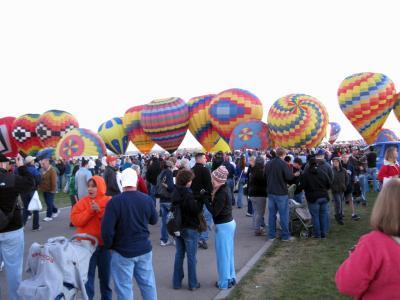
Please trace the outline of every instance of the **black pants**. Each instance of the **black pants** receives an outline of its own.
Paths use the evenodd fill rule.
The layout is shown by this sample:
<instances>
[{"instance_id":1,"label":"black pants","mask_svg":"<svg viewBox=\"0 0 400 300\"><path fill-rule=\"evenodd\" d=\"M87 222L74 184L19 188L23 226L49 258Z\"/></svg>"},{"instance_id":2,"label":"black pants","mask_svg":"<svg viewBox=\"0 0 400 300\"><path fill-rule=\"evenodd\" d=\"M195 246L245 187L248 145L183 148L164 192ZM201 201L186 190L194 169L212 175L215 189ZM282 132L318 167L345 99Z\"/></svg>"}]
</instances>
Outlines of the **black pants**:
<instances>
[{"instance_id":1,"label":"black pants","mask_svg":"<svg viewBox=\"0 0 400 300\"><path fill-rule=\"evenodd\" d=\"M33 215L32 230L38 229L39 227L39 211L34 211L32 212L28 211L28 209L29 203L34 193L35 192L21 194L21 199L23 203L24 206L23 211L23 222L25 226L29 216Z\"/></svg>"}]
</instances>

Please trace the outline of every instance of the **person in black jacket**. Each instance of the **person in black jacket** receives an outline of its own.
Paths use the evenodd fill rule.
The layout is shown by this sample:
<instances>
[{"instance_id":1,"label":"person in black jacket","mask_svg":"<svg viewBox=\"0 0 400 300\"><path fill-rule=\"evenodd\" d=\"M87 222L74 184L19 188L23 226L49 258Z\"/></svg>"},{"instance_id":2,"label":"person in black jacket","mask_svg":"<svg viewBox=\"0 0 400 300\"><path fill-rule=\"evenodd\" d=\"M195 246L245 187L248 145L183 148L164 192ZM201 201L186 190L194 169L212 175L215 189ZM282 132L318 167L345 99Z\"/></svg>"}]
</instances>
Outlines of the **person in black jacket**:
<instances>
[{"instance_id":1,"label":"person in black jacket","mask_svg":"<svg viewBox=\"0 0 400 300\"><path fill-rule=\"evenodd\" d=\"M265 224L264 217L266 208L267 198L267 192L265 186L266 180L264 170L264 159L260 156L258 156L255 161L255 164L249 176L248 185L248 195L252 202L255 216L255 236L265 235L265 229L264 231Z\"/></svg>"},{"instance_id":2,"label":"person in black jacket","mask_svg":"<svg viewBox=\"0 0 400 300\"><path fill-rule=\"evenodd\" d=\"M157 186L162 183L166 188L168 193L170 193L168 197L164 196L160 196L160 206L161 226L160 231L161 229L160 246L167 246L173 244L173 240L169 238L167 228L166 226L167 222L167 216L171 206L171 194L175 187L173 180L173 175L172 171L173 167L173 163L169 160L166 160L161 163L163 169L159 175L157 179Z\"/></svg>"},{"instance_id":3,"label":"person in black jacket","mask_svg":"<svg viewBox=\"0 0 400 300\"><path fill-rule=\"evenodd\" d=\"M195 156L196 163L192 169L195 176L192 181L191 188L193 192L194 196L197 200L201 199L200 191L205 190L208 195L211 195L212 190L211 175L210 171L206 166L206 158L204 153L197 153ZM208 229L200 233L199 243L199 247L203 249L207 249L208 247L207 243L209 234ZM203 213L209 229L212 225L212 217L210 213L204 205Z\"/></svg>"},{"instance_id":4,"label":"person in black jacket","mask_svg":"<svg viewBox=\"0 0 400 300\"><path fill-rule=\"evenodd\" d=\"M329 199L328 195L328 191L331 187L331 181L328 175L321 165L317 162L315 158L311 158L309 162L309 166L302 175L301 180L301 186L304 188L309 209L312 217L313 227L313 234L314 238L326 238L329 225L329 208L328 203Z\"/></svg>"},{"instance_id":5,"label":"person in black jacket","mask_svg":"<svg viewBox=\"0 0 400 300\"><path fill-rule=\"evenodd\" d=\"M116 166L117 157L113 156L107 156L107 167L105 168L104 175L103 175L106 185L107 189L106 194L108 196L113 196L117 195L121 193L121 191L117 182L117 173L118 169Z\"/></svg>"},{"instance_id":6,"label":"person in black jacket","mask_svg":"<svg viewBox=\"0 0 400 300\"><path fill-rule=\"evenodd\" d=\"M344 225L343 218L343 210L344 194L347 188L349 181L349 176L346 170L342 166L340 157L334 157L332 160L333 180L331 188L332 190L333 198L335 206L335 219L339 225Z\"/></svg>"},{"instance_id":7,"label":"person in black jacket","mask_svg":"<svg viewBox=\"0 0 400 300\"><path fill-rule=\"evenodd\" d=\"M198 230L199 226L199 221L198 217L202 210L203 203L196 200L190 188L194 175L193 171L186 169L182 169L177 173L176 180L176 187L172 195L172 205L175 206L179 205L181 209L182 225L181 235L175 238L176 248L173 277L173 289L180 289L182 285L182 280L184 276L183 265L186 251L188 270L188 282L189 290L194 290L200 287L197 279L196 268L197 261L196 256L197 251L199 234Z\"/></svg>"},{"instance_id":8,"label":"person in black jacket","mask_svg":"<svg viewBox=\"0 0 400 300\"><path fill-rule=\"evenodd\" d=\"M7 220L0 230L0 251L4 263L4 267L7 274L8 295L9 299L18 299L17 290L22 279L23 258L24 248L24 234L23 229L22 206L19 202L18 197L19 193L27 193L31 191L35 188L35 180L23 164L22 156L16 157L16 167L18 167L17 175L13 173L9 172L10 160L2 154L0 154L0 209L5 215ZM1 298L1 290L0 292L0 300Z\"/></svg>"},{"instance_id":9,"label":"person in black jacket","mask_svg":"<svg viewBox=\"0 0 400 300\"><path fill-rule=\"evenodd\" d=\"M152 157L147 168L146 175L145 173L145 178L148 184L149 195L150 195L154 202L154 205L156 205L156 188L158 175L159 175L161 171L161 167L159 159L155 157Z\"/></svg>"},{"instance_id":10,"label":"person in black jacket","mask_svg":"<svg viewBox=\"0 0 400 300\"><path fill-rule=\"evenodd\" d=\"M212 172L212 178L213 190L211 194L211 201L207 196L205 199L207 208L212 214L215 226L215 247L217 264L218 278L216 285L218 289L226 289L232 287L236 282L236 278L234 262L234 236L236 227L236 223L232 215L232 205L231 194L227 185L228 170L224 166L220 166L216 170Z\"/></svg>"}]
</instances>

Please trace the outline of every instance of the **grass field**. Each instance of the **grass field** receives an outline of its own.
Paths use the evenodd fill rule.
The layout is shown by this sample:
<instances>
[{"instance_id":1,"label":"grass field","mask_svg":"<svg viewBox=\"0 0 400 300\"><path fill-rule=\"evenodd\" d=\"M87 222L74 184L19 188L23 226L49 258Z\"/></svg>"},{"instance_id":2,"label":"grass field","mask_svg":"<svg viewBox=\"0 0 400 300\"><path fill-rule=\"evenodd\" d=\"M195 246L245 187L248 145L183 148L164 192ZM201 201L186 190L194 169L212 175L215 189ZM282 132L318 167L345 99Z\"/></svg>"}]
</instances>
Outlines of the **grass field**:
<instances>
[{"instance_id":1,"label":"grass field","mask_svg":"<svg viewBox=\"0 0 400 300\"><path fill-rule=\"evenodd\" d=\"M58 192L60 193L56 193L55 198L55 203L58 208L66 207L71 205L70 199L69 195L63 192ZM39 193L39 196L41 200L43 207L44 211L46 208L45 202L44 198L43 193Z\"/></svg>"},{"instance_id":2,"label":"grass field","mask_svg":"<svg viewBox=\"0 0 400 300\"><path fill-rule=\"evenodd\" d=\"M309 239L303 240L297 239L289 244L276 241L269 251L262 257L256 266L240 283L231 294L230 299L347 299L338 293L334 281L336 270L348 255L349 249L358 241L359 237L369 231L369 218L373 203L377 195L376 193L368 193L368 207L357 207L357 213L362 219L358 221L350 220L351 214L349 206L345 205L345 226L339 226L331 217L331 229L327 240L319 240ZM334 208L330 201L331 216Z\"/></svg>"}]
</instances>

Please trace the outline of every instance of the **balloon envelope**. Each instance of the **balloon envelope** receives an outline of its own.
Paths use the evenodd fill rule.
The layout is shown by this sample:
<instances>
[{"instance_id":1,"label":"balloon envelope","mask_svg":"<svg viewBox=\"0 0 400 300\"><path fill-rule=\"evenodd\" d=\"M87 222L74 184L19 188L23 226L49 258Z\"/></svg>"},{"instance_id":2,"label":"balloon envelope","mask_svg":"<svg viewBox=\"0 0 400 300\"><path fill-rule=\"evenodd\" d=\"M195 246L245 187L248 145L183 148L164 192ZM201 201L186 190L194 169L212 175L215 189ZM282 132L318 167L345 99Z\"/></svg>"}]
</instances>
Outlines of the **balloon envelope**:
<instances>
[{"instance_id":1,"label":"balloon envelope","mask_svg":"<svg viewBox=\"0 0 400 300\"><path fill-rule=\"evenodd\" d=\"M397 136L392 130L386 129L381 129L381 130L375 143L386 142L390 142L397 141L399 140Z\"/></svg>"},{"instance_id":2,"label":"balloon envelope","mask_svg":"<svg viewBox=\"0 0 400 300\"><path fill-rule=\"evenodd\" d=\"M60 139L67 133L73 129L79 127L78 121L74 116L67 112L59 110L49 110L41 115L37 123L36 132L40 139L43 147L56 147Z\"/></svg>"},{"instance_id":3,"label":"balloon envelope","mask_svg":"<svg viewBox=\"0 0 400 300\"><path fill-rule=\"evenodd\" d=\"M149 153L152 149L155 144L152 140L144 131L142 127L140 122L141 116L141 111L145 108L144 104L139 106L132 107L125 112L123 119L123 125L126 133L130 141L137 147L140 152L145 153Z\"/></svg>"},{"instance_id":4,"label":"balloon envelope","mask_svg":"<svg viewBox=\"0 0 400 300\"><path fill-rule=\"evenodd\" d=\"M64 136L57 145L56 152L56 157L61 158L65 160L70 159L75 157L90 156L106 156L106 147L104 142L99 135L90 130L81 128L75 128Z\"/></svg>"},{"instance_id":5,"label":"balloon envelope","mask_svg":"<svg viewBox=\"0 0 400 300\"><path fill-rule=\"evenodd\" d=\"M315 98L311 96L303 94L291 94L277 100L270 109L268 116L268 124L270 131L271 138L275 145L287 148L293 147L308 148L312 148L318 146L326 134L328 123L328 114L323 104Z\"/></svg>"},{"instance_id":6,"label":"balloon envelope","mask_svg":"<svg viewBox=\"0 0 400 300\"><path fill-rule=\"evenodd\" d=\"M330 144L334 144L334 142L338 139L341 129L341 125L335 122L330 122L328 127L329 129L329 135L328 140Z\"/></svg>"},{"instance_id":7,"label":"balloon envelope","mask_svg":"<svg viewBox=\"0 0 400 300\"><path fill-rule=\"evenodd\" d=\"M144 132L150 136L152 140L167 151L171 153L177 150L184 138L188 128L189 121L188 106L182 99L174 97L175 98L170 98L154 100L145 106L141 114L141 124Z\"/></svg>"},{"instance_id":8,"label":"balloon envelope","mask_svg":"<svg viewBox=\"0 0 400 300\"><path fill-rule=\"evenodd\" d=\"M206 151L210 151L216 144L220 138L217 132L213 127L209 118L208 117L208 111L212 98L216 95L205 95L192 98L188 101L189 113L189 130L198 141L202 145Z\"/></svg>"},{"instance_id":9,"label":"balloon envelope","mask_svg":"<svg viewBox=\"0 0 400 300\"><path fill-rule=\"evenodd\" d=\"M105 142L106 148L115 153L120 155L125 154L126 150L128 146L128 138L125 132L123 124L122 118L116 117L101 124L98 130L99 135L103 140Z\"/></svg>"},{"instance_id":10,"label":"balloon envelope","mask_svg":"<svg viewBox=\"0 0 400 300\"><path fill-rule=\"evenodd\" d=\"M49 147L47 148L41 149L41 150L37 152L36 157L40 160L44 158L53 159L53 161L56 157L55 156L55 149L51 147Z\"/></svg>"},{"instance_id":11,"label":"balloon envelope","mask_svg":"<svg viewBox=\"0 0 400 300\"><path fill-rule=\"evenodd\" d=\"M338 92L338 96L340 107L343 112L367 143L370 144L374 142L394 105L397 98L394 84L386 75L378 73L358 73L345 78L340 85Z\"/></svg>"},{"instance_id":12,"label":"balloon envelope","mask_svg":"<svg viewBox=\"0 0 400 300\"><path fill-rule=\"evenodd\" d=\"M243 122L236 126L231 134L230 141L229 145L231 150L254 149L265 150L271 147L271 142L269 136L269 132L268 125L261 121L255 120L251 120L249 121Z\"/></svg>"},{"instance_id":13,"label":"balloon envelope","mask_svg":"<svg viewBox=\"0 0 400 300\"><path fill-rule=\"evenodd\" d=\"M39 138L36 133L36 128L40 115L38 114L26 114L19 117L13 122L12 131L12 135L14 139L19 151L26 156L30 155L34 157L41 148L41 142Z\"/></svg>"},{"instance_id":14,"label":"balloon envelope","mask_svg":"<svg viewBox=\"0 0 400 300\"><path fill-rule=\"evenodd\" d=\"M257 97L248 91L240 89L230 89L222 92L215 96L211 101L208 113L212 125L221 137L229 144L229 139L234 128L243 121L247 121L252 119L261 120L263 113L262 103Z\"/></svg>"},{"instance_id":15,"label":"balloon envelope","mask_svg":"<svg viewBox=\"0 0 400 300\"><path fill-rule=\"evenodd\" d=\"M14 117L2 117L4 118L0 118L0 152L4 155L9 157L13 157L17 156L18 152L16 143L13 137L12 136L12 125L16 118Z\"/></svg>"},{"instance_id":16,"label":"balloon envelope","mask_svg":"<svg viewBox=\"0 0 400 300\"><path fill-rule=\"evenodd\" d=\"M224 140L225 139L220 138L216 145L208 152L215 153L220 151L226 153L232 152L229 146Z\"/></svg>"}]
</instances>

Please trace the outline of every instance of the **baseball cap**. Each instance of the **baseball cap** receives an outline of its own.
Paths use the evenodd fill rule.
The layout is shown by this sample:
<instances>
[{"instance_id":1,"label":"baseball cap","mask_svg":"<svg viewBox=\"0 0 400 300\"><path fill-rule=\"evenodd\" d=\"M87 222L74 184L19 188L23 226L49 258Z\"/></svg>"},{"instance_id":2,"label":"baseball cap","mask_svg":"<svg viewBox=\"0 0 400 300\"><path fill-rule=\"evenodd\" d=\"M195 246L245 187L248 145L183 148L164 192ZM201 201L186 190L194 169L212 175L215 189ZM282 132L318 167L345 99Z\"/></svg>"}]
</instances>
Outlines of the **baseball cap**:
<instances>
[{"instance_id":1,"label":"baseball cap","mask_svg":"<svg viewBox=\"0 0 400 300\"><path fill-rule=\"evenodd\" d=\"M28 156L26 157L25 158L24 163L27 164L28 164L34 161L35 159L36 158L32 156Z\"/></svg>"},{"instance_id":2,"label":"baseball cap","mask_svg":"<svg viewBox=\"0 0 400 300\"><path fill-rule=\"evenodd\" d=\"M122 170L121 179L122 187L137 187L137 183L138 179L137 172L131 168L128 168L123 171Z\"/></svg>"},{"instance_id":3,"label":"baseball cap","mask_svg":"<svg viewBox=\"0 0 400 300\"><path fill-rule=\"evenodd\" d=\"M117 160L117 157L115 156L107 156L107 160L106 158L107 163L109 163Z\"/></svg>"}]
</instances>

